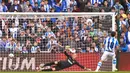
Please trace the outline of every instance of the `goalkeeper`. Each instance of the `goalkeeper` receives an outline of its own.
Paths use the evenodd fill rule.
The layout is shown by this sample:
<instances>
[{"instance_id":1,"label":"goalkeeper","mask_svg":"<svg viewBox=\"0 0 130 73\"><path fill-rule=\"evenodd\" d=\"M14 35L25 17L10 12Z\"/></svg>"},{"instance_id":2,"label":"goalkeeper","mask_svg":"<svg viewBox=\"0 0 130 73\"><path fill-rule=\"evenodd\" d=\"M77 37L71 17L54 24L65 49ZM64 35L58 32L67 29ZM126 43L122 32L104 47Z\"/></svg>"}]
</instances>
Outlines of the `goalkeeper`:
<instances>
[{"instance_id":1,"label":"goalkeeper","mask_svg":"<svg viewBox=\"0 0 130 73\"><path fill-rule=\"evenodd\" d=\"M65 50L64 52L65 56L67 56L67 59L66 60L62 60L48 63L44 64L43 63L41 67L40 65L40 71L57 71L62 70L66 68L68 68L74 65L78 65L80 67L85 70L91 71L92 70L81 65L75 60L77 56L77 55L78 54L74 53L71 55L69 55ZM71 51L73 50L70 50L71 52L75 52L75 50Z\"/></svg>"}]
</instances>

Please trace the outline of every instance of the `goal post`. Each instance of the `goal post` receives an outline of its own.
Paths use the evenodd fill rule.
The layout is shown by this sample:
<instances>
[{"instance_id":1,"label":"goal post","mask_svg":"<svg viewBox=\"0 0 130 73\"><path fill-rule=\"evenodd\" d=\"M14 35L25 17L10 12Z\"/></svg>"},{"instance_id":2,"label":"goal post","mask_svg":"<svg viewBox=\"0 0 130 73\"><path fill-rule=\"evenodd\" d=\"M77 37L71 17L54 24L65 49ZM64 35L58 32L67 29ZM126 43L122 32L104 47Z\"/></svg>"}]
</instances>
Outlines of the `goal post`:
<instances>
[{"instance_id":1,"label":"goal post","mask_svg":"<svg viewBox=\"0 0 130 73\"><path fill-rule=\"evenodd\" d=\"M109 35L110 31L115 31L115 14L110 12L104 13L98 13L96 12L88 13L44 13L24 12L26 13L18 12L16 13L12 12L8 12L6 13L0 12L0 32L2 32L0 35L0 39L6 41L6 42L5 46L0 47L1 48L0 53L0 71L34 71L40 64L44 62L45 63L57 60L63 60L66 58L63 53L64 50L69 48L70 49L74 48L77 51L79 58L77 58L77 61L83 65L92 69L93 70L95 70L98 62L104 50L102 47L103 41L106 36ZM112 66L112 62L111 59L104 63L105 64L101 67L101 71L111 71L113 70ZM73 67L66 69L62 71L85 71L74 65ZM14 53L14 57L13 59L8 57L9 52L10 53Z\"/></svg>"}]
</instances>

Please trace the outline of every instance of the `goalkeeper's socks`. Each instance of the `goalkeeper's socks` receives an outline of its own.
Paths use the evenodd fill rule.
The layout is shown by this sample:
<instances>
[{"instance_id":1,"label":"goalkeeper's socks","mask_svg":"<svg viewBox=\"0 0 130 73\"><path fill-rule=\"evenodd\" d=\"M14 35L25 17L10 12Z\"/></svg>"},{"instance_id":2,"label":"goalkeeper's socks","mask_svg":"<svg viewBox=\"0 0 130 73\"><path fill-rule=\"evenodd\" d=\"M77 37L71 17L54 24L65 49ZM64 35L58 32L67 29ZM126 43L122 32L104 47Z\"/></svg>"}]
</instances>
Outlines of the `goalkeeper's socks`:
<instances>
[{"instance_id":1,"label":"goalkeeper's socks","mask_svg":"<svg viewBox=\"0 0 130 73\"><path fill-rule=\"evenodd\" d=\"M99 70L102 64L102 62L99 62L97 67L96 71L100 71Z\"/></svg>"},{"instance_id":2,"label":"goalkeeper's socks","mask_svg":"<svg viewBox=\"0 0 130 73\"><path fill-rule=\"evenodd\" d=\"M47 63L43 66L50 66L55 64L55 62L49 62L51 63Z\"/></svg>"},{"instance_id":3,"label":"goalkeeper's socks","mask_svg":"<svg viewBox=\"0 0 130 73\"><path fill-rule=\"evenodd\" d=\"M41 71L53 71L51 68L49 69L44 69Z\"/></svg>"}]
</instances>

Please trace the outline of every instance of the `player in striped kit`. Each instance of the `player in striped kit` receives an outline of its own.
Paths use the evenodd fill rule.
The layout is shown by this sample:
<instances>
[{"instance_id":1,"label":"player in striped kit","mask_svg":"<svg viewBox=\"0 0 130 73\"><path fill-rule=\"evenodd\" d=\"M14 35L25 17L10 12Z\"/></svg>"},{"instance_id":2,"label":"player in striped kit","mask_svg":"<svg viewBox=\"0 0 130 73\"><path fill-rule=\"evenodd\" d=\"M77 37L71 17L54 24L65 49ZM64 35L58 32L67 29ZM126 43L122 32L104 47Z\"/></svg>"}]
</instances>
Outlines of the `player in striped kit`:
<instances>
[{"instance_id":1,"label":"player in striped kit","mask_svg":"<svg viewBox=\"0 0 130 73\"><path fill-rule=\"evenodd\" d=\"M94 71L98 72L101 66L104 61L108 61L107 60L110 56L113 60L112 59L113 66L113 70L116 71L117 70L116 67L116 52L118 49L118 44L119 46L118 41L115 37L116 34L113 30L111 33L111 36L106 38L104 41L104 46L105 50L102 56L100 61L98 63L97 69Z\"/></svg>"}]
</instances>

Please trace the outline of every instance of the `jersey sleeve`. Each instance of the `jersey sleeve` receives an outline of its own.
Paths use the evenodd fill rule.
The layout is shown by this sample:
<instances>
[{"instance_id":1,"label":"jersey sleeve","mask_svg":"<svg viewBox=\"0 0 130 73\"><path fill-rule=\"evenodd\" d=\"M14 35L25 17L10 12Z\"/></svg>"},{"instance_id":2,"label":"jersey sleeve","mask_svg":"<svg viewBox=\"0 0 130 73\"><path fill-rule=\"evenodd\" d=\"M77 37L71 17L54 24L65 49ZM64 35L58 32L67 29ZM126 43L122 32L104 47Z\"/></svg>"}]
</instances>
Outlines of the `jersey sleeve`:
<instances>
[{"instance_id":1,"label":"jersey sleeve","mask_svg":"<svg viewBox=\"0 0 130 73\"><path fill-rule=\"evenodd\" d=\"M106 44L106 38L103 43L104 44Z\"/></svg>"},{"instance_id":2,"label":"jersey sleeve","mask_svg":"<svg viewBox=\"0 0 130 73\"><path fill-rule=\"evenodd\" d=\"M116 42L115 46L118 46L119 44L118 40L116 40Z\"/></svg>"},{"instance_id":3,"label":"jersey sleeve","mask_svg":"<svg viewBox=\"0 0 130 73\"><path fill-rule=\"evenodd\" d=\"M85 67L80 64L78 64L80 63L76 61L76 66L77 64L80 68L84 69Z\"/></svg>"}]
</instances>

